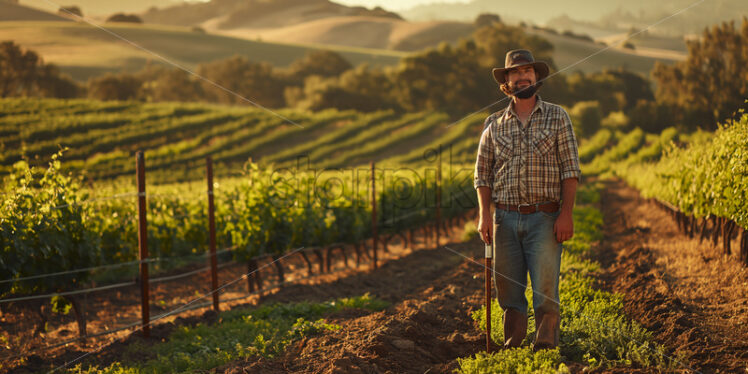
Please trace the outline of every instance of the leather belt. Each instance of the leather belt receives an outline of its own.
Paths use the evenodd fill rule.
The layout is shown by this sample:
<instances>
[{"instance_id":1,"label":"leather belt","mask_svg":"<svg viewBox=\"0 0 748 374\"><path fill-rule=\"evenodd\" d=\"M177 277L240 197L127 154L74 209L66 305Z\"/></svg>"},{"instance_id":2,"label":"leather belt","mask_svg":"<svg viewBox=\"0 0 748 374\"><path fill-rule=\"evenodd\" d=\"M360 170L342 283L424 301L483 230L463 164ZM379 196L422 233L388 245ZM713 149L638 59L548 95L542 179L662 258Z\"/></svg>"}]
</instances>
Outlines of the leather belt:
<instances>
[{"instance_id":1,"label":"leather belt","mask_svg":"<svg viewBox=\"0 0 748 374\"><path fill-rule=\"evenodd\" d=\"M546 203L532 204L506 205L507 204L496 203L495 206L499 209L507 210L512 211L516 211L522 214L527 214L534 213L537 211L541 211L551 213L553 213L559 210L560 206L559 202L544 202Z\"/></svg>"}]
</instances>

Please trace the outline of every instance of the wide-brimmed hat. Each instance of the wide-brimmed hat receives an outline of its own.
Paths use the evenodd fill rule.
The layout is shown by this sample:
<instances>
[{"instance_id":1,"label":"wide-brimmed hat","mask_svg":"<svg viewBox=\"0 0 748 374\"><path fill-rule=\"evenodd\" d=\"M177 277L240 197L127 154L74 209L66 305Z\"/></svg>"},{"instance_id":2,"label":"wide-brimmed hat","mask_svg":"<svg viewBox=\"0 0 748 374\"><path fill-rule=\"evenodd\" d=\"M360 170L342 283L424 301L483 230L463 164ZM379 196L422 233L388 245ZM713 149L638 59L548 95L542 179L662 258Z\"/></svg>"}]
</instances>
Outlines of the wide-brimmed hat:
<instances>
[{"instance_id":1,"label":"wide-brimmed hat","mask_svg":"<svg viewBox=\"0 0 748 374\"><path fill-rule=\"evenodd\" d=\"M549 73L549 67L544 61L535 61L530 51L523 49L518 49L507 52L505 59L505 68L493 68L492 73L495 80L500 84L506 83L506 72L511 69L527 65L532 65L534 68L538 76L538 81L546 78Z\"/></svg>"}]
</instances>

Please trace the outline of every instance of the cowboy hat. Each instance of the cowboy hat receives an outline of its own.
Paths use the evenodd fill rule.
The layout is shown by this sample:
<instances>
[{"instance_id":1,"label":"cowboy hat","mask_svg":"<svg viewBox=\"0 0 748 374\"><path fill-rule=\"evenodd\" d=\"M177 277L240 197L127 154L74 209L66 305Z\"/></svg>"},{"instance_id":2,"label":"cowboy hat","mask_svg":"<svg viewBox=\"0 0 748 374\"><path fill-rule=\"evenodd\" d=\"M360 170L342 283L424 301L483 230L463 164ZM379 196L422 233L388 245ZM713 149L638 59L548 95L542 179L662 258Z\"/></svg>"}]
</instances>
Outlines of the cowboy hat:
<instances>
[{"instance_id":1,"label":"cowboy hat","mask_svg":"<svg viewBox=\"0 0 748 374\"><path fill-rule=\"evenodd\" d=\"M538 81L545 79L549 73L549 66L544 61L535 61L530 51L523 49L518 49L507 52L505 59L505 68L493 68L492 73L495 80L500 84L506 83L506 72L511 69L527 65L532 65L534 68L538 76Z\"/></svg>"}]
</instances>

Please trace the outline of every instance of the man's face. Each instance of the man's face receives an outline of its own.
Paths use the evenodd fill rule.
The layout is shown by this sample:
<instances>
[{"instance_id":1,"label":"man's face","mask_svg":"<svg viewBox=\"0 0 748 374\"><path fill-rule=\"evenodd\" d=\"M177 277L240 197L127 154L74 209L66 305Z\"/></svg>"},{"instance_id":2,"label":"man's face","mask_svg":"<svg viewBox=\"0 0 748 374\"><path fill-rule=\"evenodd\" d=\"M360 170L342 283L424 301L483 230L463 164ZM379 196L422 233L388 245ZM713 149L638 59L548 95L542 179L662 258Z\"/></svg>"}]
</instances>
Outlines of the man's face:
<instances>
[{"instance_id":1,"label":"man's face","mask_svg":"<svg viewBox=\"0 0 748 374\"><path fill-rule=\"evenodd\" d=\"M522 89L528 86L536 83L536 76L534 67L531 65L523 66L509 70L506 74L506 79L510 86L511 87L516 90L518 89Z\"/></svg>"}]
</instances>

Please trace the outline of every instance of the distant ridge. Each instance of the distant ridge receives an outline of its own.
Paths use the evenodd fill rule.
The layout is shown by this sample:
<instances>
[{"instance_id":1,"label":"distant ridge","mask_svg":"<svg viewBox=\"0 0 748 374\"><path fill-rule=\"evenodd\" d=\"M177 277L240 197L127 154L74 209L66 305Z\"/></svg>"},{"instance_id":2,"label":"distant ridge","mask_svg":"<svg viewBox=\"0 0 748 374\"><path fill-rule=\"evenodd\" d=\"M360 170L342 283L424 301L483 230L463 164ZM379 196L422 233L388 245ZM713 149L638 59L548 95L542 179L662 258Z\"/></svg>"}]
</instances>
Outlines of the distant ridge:
<instances>
[{"instance_id":1,"label":"distant ridge","mask_svg":"<svg viewBox=\"0 0 748 374\"><path fill-rule=\"evenodd\" d=\"M53 14L18 4L12 1L0 0L0 21L70 21L70 19Z\"/></svg>"},{"instance_id":2,"label":"distant ridge","mask_svg":"<svg viewBox=\"0 0 748 374\"><path fill-rule=\"evenodd\" d=\"M323 18L341 16L360 16L402 19L398 14L387 11L379 7L372 9L358 6L350 7L324 0L213 0L205 3L183 3L162 8L152 8L141 14L142 19L147 23L184 26L194 26L208 24L217 29L231 29L247 27L281 27Z\"/></svg>"}]
</instances>

